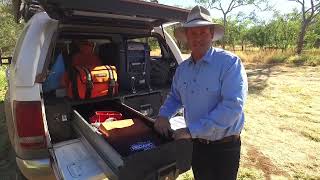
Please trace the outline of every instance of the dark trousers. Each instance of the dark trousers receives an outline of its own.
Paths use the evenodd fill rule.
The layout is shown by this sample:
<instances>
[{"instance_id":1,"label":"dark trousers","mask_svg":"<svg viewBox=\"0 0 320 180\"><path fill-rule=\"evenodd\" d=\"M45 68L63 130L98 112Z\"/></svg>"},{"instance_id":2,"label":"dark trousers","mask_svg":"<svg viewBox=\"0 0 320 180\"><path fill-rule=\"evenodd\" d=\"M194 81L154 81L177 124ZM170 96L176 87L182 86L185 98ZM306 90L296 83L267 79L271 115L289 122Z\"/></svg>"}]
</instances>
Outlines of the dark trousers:
<instances>
[{"instance_id":1,"label":"dark trousers","mask_svg":"<svg viewBox=\"0 0 320 180\"><path fill-rule=\"evenodd\" d=\"M193 147L192 168L194 175L195 180L236 180L239 166L240 154L241 144L241 140L239 139L234 141L217 144L206 144L195 140Z\"/></svg>"}]
</instances>

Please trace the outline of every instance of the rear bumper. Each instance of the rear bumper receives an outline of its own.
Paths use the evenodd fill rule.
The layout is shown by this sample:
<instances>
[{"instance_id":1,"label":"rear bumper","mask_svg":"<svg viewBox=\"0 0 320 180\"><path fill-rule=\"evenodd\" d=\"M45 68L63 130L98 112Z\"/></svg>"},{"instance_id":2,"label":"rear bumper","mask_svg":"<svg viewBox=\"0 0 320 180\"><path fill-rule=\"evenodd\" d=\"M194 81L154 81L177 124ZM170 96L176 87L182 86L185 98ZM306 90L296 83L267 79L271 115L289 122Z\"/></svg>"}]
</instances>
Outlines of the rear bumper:
<instances>
[{"instance_id":1,"label":"rear bumper","mask_svg":"<svg viewBox=\"0 0 320 180\"><path fill-rule=\"evenodd\" d=\"M54 173L51 167L50 159L44 159L28 160L24 160L17 157L16 156L16 161L19 168L22 173L27 179L36 180L44 180L42 179L51 180L56 180Z\"/></svg>"}]
</instances>

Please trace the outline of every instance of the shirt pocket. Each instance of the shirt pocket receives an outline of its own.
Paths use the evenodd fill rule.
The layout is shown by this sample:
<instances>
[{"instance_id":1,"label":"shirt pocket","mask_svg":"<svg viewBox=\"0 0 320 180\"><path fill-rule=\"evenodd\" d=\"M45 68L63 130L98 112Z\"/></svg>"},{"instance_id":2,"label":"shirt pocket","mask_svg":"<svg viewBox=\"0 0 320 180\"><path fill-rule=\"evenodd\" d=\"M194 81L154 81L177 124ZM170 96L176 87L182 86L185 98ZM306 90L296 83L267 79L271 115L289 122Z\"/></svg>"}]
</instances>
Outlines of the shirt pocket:
<instances>
[{"instance_id":1,"label":"shirt pocket","mask_svg":"<svg viewBox=\"0 0 320 180\"><path fill-rule=\"evenodd\" d=\"M201 92L203 93L203 102L206 103L207 109L208 113L209 112L216 107L217 104L220 100L220 91L219 86L216 86L208 84L208 85L205 86L201 88Z\"/></svg>"},{"instance_id":2,"label":"shirt pocket","mask_svg":"<svg viewBox=\"0 0 320 180\"><path fill-rule=\"evenodd\" d=\"M210 96L217 96L221 93L219 93L220 91L219 86L209 85L211 84L207 85L202 88L202 92L207 95Z\"/></svg>"}]
</instances>

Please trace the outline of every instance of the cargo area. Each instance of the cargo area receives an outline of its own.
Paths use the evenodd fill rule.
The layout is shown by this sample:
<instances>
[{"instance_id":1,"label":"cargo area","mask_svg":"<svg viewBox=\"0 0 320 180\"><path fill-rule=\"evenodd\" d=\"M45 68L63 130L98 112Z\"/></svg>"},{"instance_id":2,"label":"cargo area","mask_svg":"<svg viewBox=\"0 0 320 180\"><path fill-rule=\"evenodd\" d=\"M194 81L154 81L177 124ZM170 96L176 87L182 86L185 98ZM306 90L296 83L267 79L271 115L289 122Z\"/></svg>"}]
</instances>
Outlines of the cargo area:
<instances>
[{"instance_id":1,"label":"cargo area","mask_svg":"<svg viewBox=\"0 0 320 180\"><path fill-rule=\"evenodd\" d=\"M113 101L122 103L139 112L146 117L154 119L158 114L160 108L169 92L175 70L178 64L164 40L159 34L147 33L141 30L134 30L129 34L118 34L113 31L101 33L104 29L97 29L93 30L76 24L75 27L63 27L52 49L52 56L45 65L48 69L49 73L42 86L45 104L48 126L51 138L54 143L72 139L74 133L70 125L72 110L77 109L85 119L96 111L92 104L99 109L104 109L99 103ZM94 59L99 59L100 63L99 66L111 66L115 68L117 89L117 93L111 94L100 94L90 97L83 97L83 91L80 98L75 96L73 91L70 87L79 86L75 89L86 89L86 79L74 80L69 85L65 80L66 77L71 77L74 70L70 71L75 56L81 56L79 45L84 42L89 42L92 46L92 51L87 59L81 61L90 63ZM81 28L84 33L72 32L76 27ZM100 86L109 84L109 81L96 83ZM74 85L75 80L78 84ZM78 85L82 83L81 87ZM148 127L153 126L149 124Z\"/></svg>"},{"instance_id":2,"label":"cargo area","mask_svg":"<svg viewBox=\"0 0 320 180\"><path fill-rule=\"evenodd\" d=\"M61 85L55 89L46 90L43 84L45 108L48 127L53 148L52 153L56 160L55 168L58 174L66 179L84 179L98 175L104 175L111 179L121 179L125 180L136 179L154 180L159 179L174 179L180 174L190 169L191 164L192 142L188 140L180 140L176 141L171 138L163 137L154 130L153 123L170 89L174 72L178 64L162 37L156 34L147 34L143 31L133 31L129 34L118 34L109 32L101 34L96 31L92 32L81 26L86 33L82 34L72 32L73 28L64 27L57 39L52 58L47 68L53 73L58 60L62 57L65 67L64 72L60 73L60 78L67 75L71 78L68 67L79 51L77 44L84 42L90 42L93 46L92 56L101 60L100 66L115 67L117 93L113 94L97 95L96 97L84 98L84 94L79 93L80 97L70 96L76 92L71 92L70 87ZM92 168L79 174L86 163L91 164ZM81 79L77 80L79 92L79 84L86 86L86 79ZM73 154L73 158L63 158L67 154ZM76 149L83 149L78 153L72 153ZM110 119L110 113L114 116Z\"/></svg>"}]
</instances>

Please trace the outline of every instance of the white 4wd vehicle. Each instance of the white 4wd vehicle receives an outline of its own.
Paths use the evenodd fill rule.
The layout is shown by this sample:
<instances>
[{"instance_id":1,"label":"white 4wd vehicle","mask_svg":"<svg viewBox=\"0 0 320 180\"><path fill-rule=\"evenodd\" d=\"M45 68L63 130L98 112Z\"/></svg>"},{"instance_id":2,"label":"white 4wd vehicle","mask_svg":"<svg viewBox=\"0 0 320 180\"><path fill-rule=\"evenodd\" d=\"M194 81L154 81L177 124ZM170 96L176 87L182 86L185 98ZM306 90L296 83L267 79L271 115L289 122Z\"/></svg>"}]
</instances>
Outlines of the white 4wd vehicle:
<instances>
[{"instance_id":1,"label":"white 4wd vehicle","mask_svg":"<svg viewBox=\"0 0 320 180\"><path fill-rule=\"evenodd\" d=\"M153 121L170 88L172 78L176 68L182 60L181 54L172 38L161 27L163 23L182 21L186 19L188 11L181 9L142 1L124 0L40 0L38 1L23 1L21 8L23 12L17 10L18 20L21 13L26 18L31 17L30 12L37 12L26 24L16 45L11 64L7 70L8 88L5 98L5 111L9 134L12 145L16 153L16 160L20 170L27 179L165 179L173 179L190 168L191 160L192 143L188 140L175 141L171 139L165 139L152 130L153 136L158 138L159 142L156 147L133 153L127 153L121 152L121 148L111 143L105 138L90 124L89 119L98 110L115 110L120 112L127 118L140 118L151 130L153 126ZM66 48L68 55L72 57L71 41L87 40L95 43L95 52L105 64L111 64L117 67L119 90L119 95L111 97L103 97L78 100L64 96L62 88L48 92L43 92L43 84L51 73L57 57ZM141 43L149 47L158 47L159 51L156 55L145 50L148 54L141 62L137 62L128 57L128 47L131 42ZM131 143L130 136L126 139ZM21 5L16 3L19 10ZM34 8L39 8L41 12Z\"/></svg>"}]
</instances>

